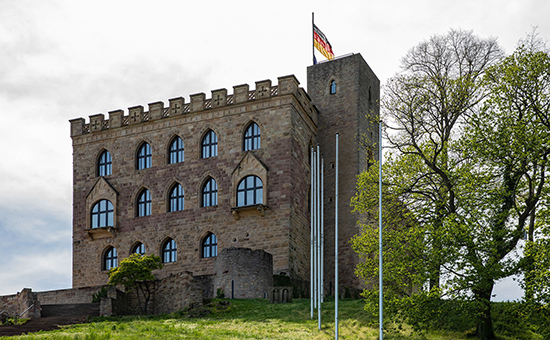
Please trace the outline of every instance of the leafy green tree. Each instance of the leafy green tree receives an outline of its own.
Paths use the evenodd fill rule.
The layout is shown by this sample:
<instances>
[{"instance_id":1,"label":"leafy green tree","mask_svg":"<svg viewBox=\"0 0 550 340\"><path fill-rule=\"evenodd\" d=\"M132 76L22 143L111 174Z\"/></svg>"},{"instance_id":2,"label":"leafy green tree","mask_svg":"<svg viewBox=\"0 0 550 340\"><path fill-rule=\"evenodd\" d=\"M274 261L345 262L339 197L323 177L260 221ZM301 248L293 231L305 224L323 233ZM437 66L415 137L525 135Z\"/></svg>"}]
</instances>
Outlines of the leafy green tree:
<instances>
[{"instance_id":1,"label":"leafy green tree","mask_svg":"<svg viewBox=\"0 0 550 340\"><path fill-rule=\"evenodd\" d=\"M412 312L426 310L418 305L434 307L432 302L446 296L458 299L473 299L476 307L477 335L483 339L494 339L490 302L494 285L500 279L520 273L524 265L519 242L526 231L540 225L544 202L548 199L547 162L550 137L542 108L550 104L536 87L542 76L533 76L524 68L510 65L511 59L518 57L519 50L512 56L504 59L494 39L482 40L465 31L452 31L446 36L436 36L412 49L404 59L404 73L390 79L381 104L389 132L386 137L391 151L383 167L385 224L384 247L386 287L386 301L412 311L406 317L419 320ZM358 274L377 274L377 250L370 238L377 239L377 231L366 224L361 234L352 241L355 249L366 259L358 269ZM366 197L373 194L377 169L372 167L358 178L358 194L353 202L357 211L375 216L378 202ZM517 99L520 88L530 86L531 99ZM408 291L395 289L391 280L400 280L400 287L413 283ZM420 327L428 325L437 312L415 324ZM515 83L507 78L525 77ZM543 272L539 268L534 271L537 275ZM367 290L365 296L376 294Z\"/></svg>"},{"instance_id":2,"label":"leafy green tree","mask_svg":"<svg viewBox=\"0 0 550 340\"><path fill-rule=\"evenodd\" d=\"M151 290L152 282L156 279L152 272L152 271L158 269L162 269L163 265L160 257L155 255L144 255L135 253L119 262L119 267L114 267L108 272L109 278L109 284L115 286L120 285L124 286L126 291L135 289L140 308L143 314L146 314L151 295Z\"/></svg>"}]
</instances>

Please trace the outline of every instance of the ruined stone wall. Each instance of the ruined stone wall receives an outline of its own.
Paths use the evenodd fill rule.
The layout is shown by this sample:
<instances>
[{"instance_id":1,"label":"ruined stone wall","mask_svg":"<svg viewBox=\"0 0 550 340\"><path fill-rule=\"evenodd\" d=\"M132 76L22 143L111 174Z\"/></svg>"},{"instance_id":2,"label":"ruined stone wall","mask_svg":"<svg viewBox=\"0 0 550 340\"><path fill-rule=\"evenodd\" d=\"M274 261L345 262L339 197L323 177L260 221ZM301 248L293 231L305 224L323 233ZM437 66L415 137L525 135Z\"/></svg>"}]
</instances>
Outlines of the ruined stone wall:
<instances>
[{"instance_id":1,"label":"ruined stone wall","mask_svg":"<svg viewBox=\"0 0 550 340\"><path fill-rule=\"evenodd\" d=\"M273 285L273 258L271 254L259 249L255 250L244 248L226 248L221 251L214 265L216 274L214 278L214 289L223 291L225 298L247 299L254 298L268 298Z\"/></svg>"},{"instance_id":2,"label":"ruined stone wall","mask_svg":"<svg viewBox=\"0 0 550 340\"><path fill-rule=\"evenodd\" d=\"M25 288L22 291L12 295L0 296L0 312L2 312L1 316L24 318L40 318L40 303L37 299L36 293L33 293L31 289Z\"/></svg>"}]
</instances>

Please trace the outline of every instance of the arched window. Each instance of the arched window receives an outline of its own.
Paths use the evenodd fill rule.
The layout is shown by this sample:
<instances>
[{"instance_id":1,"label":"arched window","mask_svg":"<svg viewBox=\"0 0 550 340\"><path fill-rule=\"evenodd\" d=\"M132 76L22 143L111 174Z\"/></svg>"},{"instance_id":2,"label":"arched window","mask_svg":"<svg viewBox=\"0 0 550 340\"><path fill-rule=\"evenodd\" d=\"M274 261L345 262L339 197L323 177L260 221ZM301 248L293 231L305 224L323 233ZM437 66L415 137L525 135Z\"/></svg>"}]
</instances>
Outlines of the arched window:
<instances>
[{"instance_id":1,"label":"arched window","mask_svg":"<svg viewBox=\"0 0 550 340\"><path fill-rule=\"evenodd\" d=\"M202 207L205 207L214 206L218 204L218 189L216 181L212 178L209 178L204 185L202 191Z\"/></svg>"},{"instance_id":2,"label":"arched window","mask_svg":"<svg viewBox=\"0 0 550 340\"><path fill-rule=\"evenodd\" d=\"M169 164L173 164L183 162L184 160L184 147L183 140L179 137L175 137L172 141L170 145L169 152Z\"/></svg>"},{"instance_id":3,"label":"arched window","mask_svg":"<svg viewBox=\"0 0 550 340\"><path fill-rule=\"evenodd\" d=\"M107 176L112 174L112 159L110 154L108 150L104 150L101 154L98 160L97 171L97 175L100 176Z\"/></svg>"},{"instance_id":4,"label":"arched window","mask_svg":"<svg viewBox=\"0 0 550 340\"><path fill-rule=\"evenodd\" d=\"M183 187L179 184L175 184L170 192L170 200L169 211L172 212L184 210L184 192Z\"/></svg>"},{"instance_id":5,"label":"arched window","mask_svg":"<svg viewBox=\"0 0 550 340\"><path fill-rule=\"evenodd\" d=\"M263 184L260 178L256 176L251 175L246 177L238 184L237 191L237 207L259 204L263 204Z\"/></svg>"},{"instance_id":6,"label":"arched window","mask_svg":"<svg viewBox=\"0 0 550 340\"><path fill-rule=\"evenodd\" d=\"M147 143L143 143L139 149L138 151L137 160L137 169L139 170L149 168L152 166L152 151L150 145Z\"/></svg>"},{"instance_id":7,"label":"arched window","mask_svg":"<svg viewBox=\"0 0 550 340\"><path fill-rule=\"evenodd\" d=\"M261 138L260 129L258 125L254 122L250 123L245 131L243 143L243 150L246 151L252 150L259 149L261 145Z\"/></svg>"},{"instance_id":8,"label":"arched window","mask_svg":"<svg viewBox=\"0 0 550 340\"><path fill-rule=\"evenodd\" d=\"M115 248L111 246L106 251L104 255L103 264L103 270L109 270L118 266L118 256L116 248Z\"/></svg>"},{"instance_id":9,"label":"arched window","mask_svg":"<svg viewBox=\"0 0 550 340\"><path fill-rule=\"evenodd\" d=\"M330 83L330 94L335 94L336 92L336 84L335 80L332 80Z\"/></svg>"},{"instance_id":10,"label":"arched window","mask_svg":"<svg viewBox=\"0 0 550 340\"><path fill-rule=\"evenodd\" d=\"M201 144L202 148L201 153L201 158L207 158L217 156L218 152L218 142L216 134L211 130L209 130L205 135L202 140Z\"/></svg>"},{"instance_id":11,"label":"arched window","mask_svg":"<svg viewBox=\"0 0 550 340\"><path fill-rule=\"evenodd\" d=\"M137 215L138 217L147 216L151 215L151 207L152 203L150 191L146 189L143 189L138 198L138 208Z\"/></svg>"},{"instance_id":12,"label":"arched window","mask_svg":"<svg viewBox=\"0 0 550 340\"><path fill-rule=\"evenodd\" d=\"M106 200L101 200L95 204L92 208L91 215L91 228L110 227L114 227L114 209L113 205L110 201Z\"/></svg>"},{"instance_id":13,"label":"arched window","mask_svg":"<svg viewBox=\"0 0 550 340\"><path fill-rule=\"evenodd\" d=\"M171 239L168 239L164 244L162 248L162 253L163 263L165 263L176 262L177 258L177 248L175 240Z\"/></svg>"},{"instance_id":14,"label":"arched window","mask_svg":"<svg viewBox=\"0 0 550 340\"><path fill-rule=\"evenodd\" d=\"M217 255L217 240L216 236L212 233L210 233L203 239L202 246L202 257L205 258L212 257L216 257Z\"/></svg>"},{"instance_id":15,"label":"arched window","mask_svg":"<svg viewBox=\"0 0 550 340\"><path fill-rule=\"evenodd\" d=\"M143 243L139 242L132 248L132 253L136 253L138 254L145 255L146 251L145 246Z\"/></svg>"}]
</instances>

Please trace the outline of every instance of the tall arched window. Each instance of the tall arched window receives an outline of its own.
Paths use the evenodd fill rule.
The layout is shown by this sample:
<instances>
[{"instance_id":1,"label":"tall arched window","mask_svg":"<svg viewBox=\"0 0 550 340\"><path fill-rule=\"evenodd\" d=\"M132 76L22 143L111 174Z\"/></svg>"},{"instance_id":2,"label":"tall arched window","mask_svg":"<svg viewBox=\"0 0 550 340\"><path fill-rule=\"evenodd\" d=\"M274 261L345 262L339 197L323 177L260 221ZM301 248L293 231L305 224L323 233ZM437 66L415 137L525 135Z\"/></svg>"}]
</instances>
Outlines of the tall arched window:
<instances>
[{"instance_id":1,"label":"tall arched window","mask_svg":"<svg viewBox=\"0 0 550 340\"><path fill-rule=\"evenodd\" d=\"M250 123L245 131L243 143L243 150L246 151L252 150L259 149L261 145L261 138L260 129L258 125L254 122Z\"/></svg>"},{"instance_id":2,"label":"tall arched window","mask_svg":"<svg viewBox=\"0 0 550 340\"><path fill-rule=\"evenodd\" d=\"M247 176L239 182L237 189L237 207L259 204L263 204L263 184L260 178L256 176L251 175Z\"/></svg>"},{"instance_id":3,"label":"tall arched window","mask_svg":"<svg viewBox=\"0 0 550 340\"><path fill-rule=\"evenodd\" d=\"M132 248L132 253L141 254L141 255L145 255L146 253L145 245L143 243L139 242Z\"/></svg>"},{"instance_id":4,"label":"tall arched window","mask_svg":"<svg viewBox=\"0 0 550 340\"><path fill-rule=\"evenodd\" d=\"M103 264L103 270L109 270L118 266L118 256L116 248L115 248L111 246L106 251L104 255Z\"/></svg>"},{"instance_id":5,"label":"tall arched window","mask_svg":"<svg viewBox=\"0 0 550 340\"><path fill-rule=\"evenodd\" d=\"M104 150L101 154L98 160L97 171L97 175L100 176L107 176L112 174L112 160L111 155L108 150Z\"/></svg>"},{"instance_id":6,"label":"tall arched window","mask_svg":"<svg viewBox=\"0 0 550 340\"><path fill-rule=\"evenodd\" d=\"M162 255L163 263L167 263L176 262L177 258L177 248L175 240L171 239L169 239L163 244L162 251Z\"/></svg>"},{"instance_id":7,"label":"tall arched window","mask_svg":"<svg viewBox=\"0 0 550 340\"><path fill-rule=\"evenodd\" d=\"M201 158L206 158L213 157L218 155L218 143L217 136L214 131L210 130L209 130L205 135L202 140L201 145L202 146L201 153Z\"/></svg>"},{"instance_id":8,"label":"tall arched window","mask_svg":"<svg viewBox=\"0 0 550 340\"><path fill-rule=\"evenodd\" d=\"M210 233L203 239L202 246L202 257L205 258L212 257L216 257L217 255L217 239L215 235L216 234Z\"/></svg>"},{"instance_id":9,"label":"tall arched window","mask_svg":"<svg viewBox=\"0 0 550 340\"><path fill-rule=\"evenodd\" d=\"M330 83L330 94L335 94L336 92L336 84L335 80L332 80Z\"/></svg>"},{"instance_id":10,"label":"tall arched window","mask_svg":"<svg viewBox=\"0 0 550 340\"><path fill-rule=\"evenodd\" d=\"M149 168L152 166L152 151L150 145L147 143L143 143L139 149L138 151L137 160L137 169L139 170Z\"/></svg>"},{"instance_id":11,"label":"tall arched window","mask_svg":"<svg viewBox=\"0 0 550 340\"><path fill-rule=\"evenodd\" d=\"M169 211L172 212L184 210L184 192L183 187L179 184L175 184L170 192L170 200Z\"/></svg>"},{"instance_id":12,"label":"tall arched window","mask_svg":"<svg viewBox=\"0 0 550 340\"><path fill-rule=\"evenodd\" d=\"M175 137L172 141L170 145L169 152L169 164L173 164L183 162L184 160L184 145L183 140L179 137Z\"/></svg>"},{"instance_id":13,"label":"tall arched window","mask_svg":"<svg viewBox=\"0 0 550 340\"><path fill-rule=\"evenodd\" d=\"M147 216L151 215L152 205L151 195L149 190L145 189L143 189L138 198L138 208L137 215L138 217Z\"/></svg>"},{"instance_id":14,"label":"tall arched window","mask_svg":"<svg viewBox=\"0 0 550 340\"><path fill-rule=\"evenodd\" d=\"M112 203L108 200L101 200L93 205L91 212L91 228L110 227L114 227L114 208Z\"/></svg>"},{"instance_id":15,"label":"tall arched window","mask_svg":"<svg viewBox=\"0 0 550 340\"><path fill-rule=\"evenodd\" d=\"M218 189L216 181L212 178L209 178L204 185L202 191L202 207L205 207L214 206L218 204Z\"/></svg>"}]
</instances>

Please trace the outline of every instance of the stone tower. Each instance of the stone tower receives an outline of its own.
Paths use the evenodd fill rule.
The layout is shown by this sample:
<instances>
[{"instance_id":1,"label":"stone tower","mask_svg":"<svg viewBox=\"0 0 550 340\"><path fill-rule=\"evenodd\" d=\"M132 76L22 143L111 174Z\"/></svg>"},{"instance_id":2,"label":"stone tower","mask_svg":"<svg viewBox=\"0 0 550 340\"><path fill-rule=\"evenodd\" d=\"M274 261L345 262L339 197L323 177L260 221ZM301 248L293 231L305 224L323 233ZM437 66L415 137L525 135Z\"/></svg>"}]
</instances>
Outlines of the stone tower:
<instances>
[{"instance_id":1,"label":"stone tower","mask_svg":"<svg viewBox=\"0 0 550 340\"><path fill-rule=\"evenodd\" d=\"M360 54L353 54L308 67L307 72L307 91L313 103L319 111L317 138L324 161L324 226L325 244L324 248L325 270L324 280L325 294L333 294L334 280L334 262L335 168L335 134L339 132L339 287L360 288L364 283L353 273L359 259L351 248L350 239L360 231L357 225L358 216L351 212L350 200L356 193L356 176L367 168L371 159L379 156L369 145L376 147L378 139L380 82L369 66Z\"/></svg>"}]
</instances>

